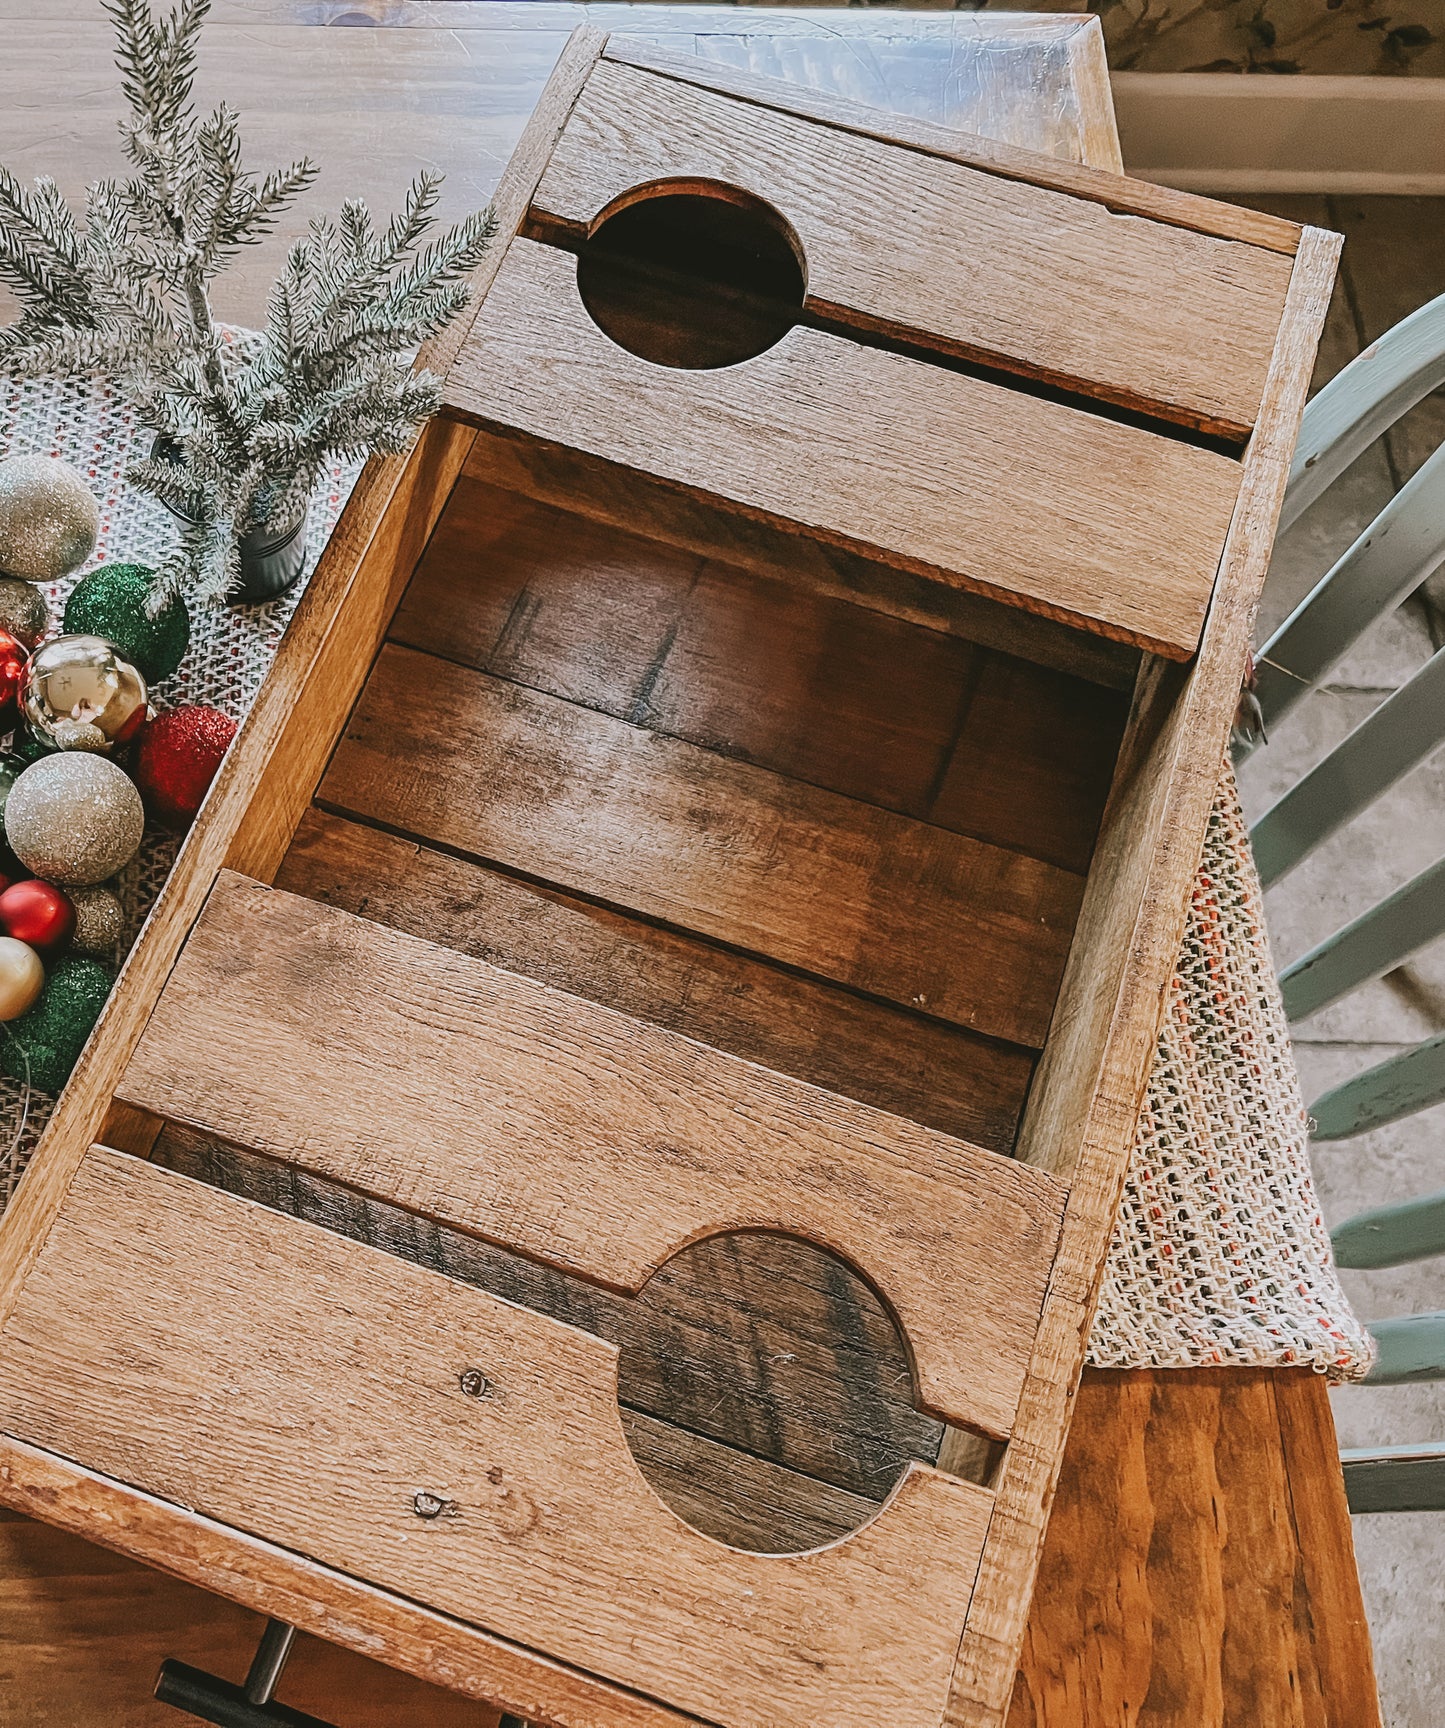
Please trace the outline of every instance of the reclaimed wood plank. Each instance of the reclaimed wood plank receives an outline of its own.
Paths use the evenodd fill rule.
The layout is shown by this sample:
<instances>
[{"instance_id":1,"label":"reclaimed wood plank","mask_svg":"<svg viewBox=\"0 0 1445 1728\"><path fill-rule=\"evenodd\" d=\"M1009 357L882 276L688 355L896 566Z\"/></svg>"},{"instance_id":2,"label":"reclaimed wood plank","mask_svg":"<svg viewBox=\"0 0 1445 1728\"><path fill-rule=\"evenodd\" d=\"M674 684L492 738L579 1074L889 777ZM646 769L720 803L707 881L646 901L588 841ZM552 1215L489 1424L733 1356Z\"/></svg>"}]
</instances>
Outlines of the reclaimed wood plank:
<instances>
[{"instance_id":1,"label":"reclaimed wood plank","mask_svg":"<svg viewBox=\"0 0 1445 1728\"><path fill-rule=\"evenodd\" d=\"M984 1490L915 1465L881 1515L842 1544L803 1555L768 1557L732 1551L667 1516L636 1471L617 1423L614 1352L594 1338L368 1249L98 1146L86 1161L8 1327L0 1378L7 1423L40 1445L80 1444L97 1465L171 1498L513 1639L535 1642L619 1683L676 1698L684 1710L765 1728L785 1712L854 1728L872 1728L881 1715L906 1728L935 1724L992 1499ZM481 1355L497 1374L499 1397L469 1399L457 1375Z\"/></svg>"},{"instance_id":2,"label":"reclaimed wood plank","mask_svg":"<svg viewBox=\"0 0 1445 1728\"><path fill-rule=\"evenodd\" d=\"M314 809L303 818L275 885L389 925L692 1037L719 1049L1007 1155L1011 1151L1034 1063L1032 1052L841 990L565 894L557 893L326 812Z\"/></svg>"},{"instance_id":3,"label":"reclaimed wood plank","mask_svg":"<svg viewBox=\"0 0 1445 1728\"><path fill-rule=\"evenodd\" d=\"M841 1261L804 1241L754 1231L696 1242L656 1274L637 1298L625 1297L534 1260L196 1130L166 1123L152 1155L169 1169L406 1259L605 1339L619 1349L619 1403L654 1424L634 1435L634 1451L645 1474L656 1455L660 1470L679 1480L679 1447L691 1446L690 1505L711 1520L702 1526L738 1546L797 1546L803 1497L781 1503L766 1477L742 1479L754 1464L774 1466L795 1485L809 1479L818 1487L818 1506L808 1519L833 1519L833 1507L882 1502L910 1461L935 1462L942 1425L916 1410L906 1349L876 1294Z\"/></svg>"},{"instance_id":4,"label":"reclaimed wood plank","mask_svg":"<svg viewBox=\"0 0 1445 1728\"><path fill-rule=\"evenodd\" d=\"M840 1252L884 1294L911 1341L923 1407L1001 1438L1008 1433L1054 1248L1064 1191L1054 1178L474 959L225 873L196 924L115 1094L125 1104L206 1129L624 1290L634 1290L687 1242L728 1229L781 1229Z\"/></svg>"},{"instance_id":5,"label":"reclaimed wood plank","mask_svg":"<svg viewBox=\"0 0 1445 1728\"><path fill-rule=\"evenodd\" d=\"M578 295L573 257L548 245L515 241L446 383L447 408L476 424L575 449L624 469L639 470L763 519L1173 658L1187 659L1195 649L1241 479L1239 463L1220 453L931 364L796 326L775 347L740 366L695 372L651 365L612 343L590 319Z\"/></svg>"},{"instance_id":6,"label":"reclaimed wood plank","mask_svg":"<svg viewBox=\"0 0 1445 1728\"><path fill-rule=\"evenodd\" d=\"M1098 203L1106 209L1232 239L1292 256L1298 249L1302 229L1297 222L1263 211L1224 203L1142 181L1124 179L1099 21L1091 16L1064 27L1064 48L1080 120L1076 153L1043 152L1041 138L1031 138L1024 148L995 134L940 124L936 118L884 109L853 90L811 88L760 75L758 67L712 60L656 39L640 40L630 32L610 37L603 59L768 108L778 108L863 137L905 143L910 149L1030 184L1052 188ZM1018 22L1043 22L1019 16Z\"/></svg>"},{"instance_id":7,"label":"reclaimed wood plank","mask_svg":"<svg viewBox=\"0 0 1445 1728\"><path fill-rule=\"evenodd\" d=\"M736 513L639 472L620 469L557 447L521 442L479 429L466 470L467 478L554 505L567 513L669 544L816 594L946 634L1088 680L1112 691L1132 691L1140 659L1139 650L995 599L893 567L876 558L787 532L784 528Z\"/></svg>"},{"instance_id":8,"label":"reclaimed wood plank","mask_svg":"<svg viewBox=\"0 0 1445 1728\"><path fill-rule=\"evenodd\" d=\"M1127 709L1122 693L798 586L789 575L767 575L701 557L467 477L459 482L391 624L390 639L834 791L1086 873Z\"/></svg>"},{"instance_id":9,"label":"reclaimed wood plank","mask_svg":"<svg viewBox=\"0 0 1445 1728\"><path fill-rule=\"evenodd\" d=\"M990 1036L1037 1048L1043 1043L1082 891L1081 878L1038 861L838 796L414 651L385 646L316 794L323 806L912 1008Z\"/></svg>"},{"instance_id":10,"label":"reclaimed wood plank","mask_svg":"<svg viewBox=\"0 0 1445 1728\"><path fill-rule=\"evenodd\" d=\"M767 201L792 228L806 262L806 312L840 328L900 339L1241 441L1256 418L1293 259L1260 247L1139 217L1122 220L1102 204L806 117L777 106L764 106L603 58L588 81L537 188L531 217L585 238L603 213L647 184L723 184Z\"/></svg>"},{"instance_id":11,"label":"reclaimed wood plank","mask_svg":"<svg viewBox=\"0 0 1445 1728\"><path fill-rule=\"evenodd\" d=\"M1185 921L1188 899L1249 654L1254 617L1338 257L1339 237L1310 228L1301 246L1260 425L1246 459L1246 481L1198 660L1188 674L1158 662L1141 677L1056 1018L1021 1130L1020 1155L1069 1179L1070 1199L1015 1438L997 1479L997 1507L945 1718L947 1728L993 1728L1006 1710L1028 1604L1018 1579L1034 1574L1062 1450L1050 1437L1065 1433L1098 1291L1098 1274L1117 1207Z\"/></svg>"}]
</instances>

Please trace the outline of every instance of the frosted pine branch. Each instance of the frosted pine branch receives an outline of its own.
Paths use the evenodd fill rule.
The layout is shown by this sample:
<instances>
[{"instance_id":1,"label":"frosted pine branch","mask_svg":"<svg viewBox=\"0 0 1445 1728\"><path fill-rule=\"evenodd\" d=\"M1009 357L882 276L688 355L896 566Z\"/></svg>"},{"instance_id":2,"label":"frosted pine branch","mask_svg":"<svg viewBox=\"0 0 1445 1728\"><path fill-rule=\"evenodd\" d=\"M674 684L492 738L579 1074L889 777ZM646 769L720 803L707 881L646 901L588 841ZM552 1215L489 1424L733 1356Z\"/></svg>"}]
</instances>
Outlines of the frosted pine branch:
<instances>
[{"instance_id":1,"label":"frosted pine branch","mask_svg":"<svg viewBox=\"0 0 1445 1728\"><path fill-rule=\"evenodd\" d=\"M128 111L120 129L130 177L96 181L78 218L48 180L28 189L0 166L0 278L20 301L20 319L0 331L0 365L22 374L103 372L133 401L142 423L164 441L165 454L134 463L128 478L186 520L151 603L185 583L201 598L222 596L236 577L236 539L258 529L290 526L333 456L402 451L439 398L439 380L411 367L417 347L446 327L469 300L468 278L496 232L490 210L435 233L440 177L423 172L381 232L361 201L348 201L336 217L316 218L292 247L269 297L264 331L243 349L225 340L211 313L210 284L244 248L263 239L317 176L307 159L259 176L243 165L238 116L225 104L201 120L192 101L200 34L211 0L182 0L162 15L153 0L103 0L117 31L116 58Z\"/></svg>"}]
</instances>

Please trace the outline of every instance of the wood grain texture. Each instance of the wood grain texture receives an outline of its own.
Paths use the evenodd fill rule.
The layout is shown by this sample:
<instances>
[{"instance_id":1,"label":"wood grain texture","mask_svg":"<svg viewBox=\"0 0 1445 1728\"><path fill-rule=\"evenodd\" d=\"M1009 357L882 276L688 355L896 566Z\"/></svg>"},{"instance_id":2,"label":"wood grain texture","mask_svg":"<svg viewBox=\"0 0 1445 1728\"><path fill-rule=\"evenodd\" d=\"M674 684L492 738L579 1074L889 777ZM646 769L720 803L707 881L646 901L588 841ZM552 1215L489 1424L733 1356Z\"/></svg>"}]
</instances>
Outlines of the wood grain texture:
<instances>
[{"instance_id":1,"label":"wood grain texture","mask_svg":"<svg viewBox=\"0 0 1445 1728\"><path fill-rule=\"evenodd\" d=\"M427 939L444 937L449 947L700 1040L706 1044L1004 1154L1010 1153L1033 1066L1032 1053L876 1002L564 894L556 893L323 811L306 814L275 881L278 886Z\"/></svg>"},{"instance_id":2,"label":"wood grain texture","mask_svg":"<svg viewBox=\"0 0 1445 1728\"><path fill-rule=\"evenodd\" d=\"M268 1542L0 1431L0 1501L62 1530L87 1537L120 1554L143 1559L167 1575L266 1616L281 1617L311 1635L352 1649L437 1686L563 1728L707 1728L688 1713L665 1706L317 1562L287 1547ZM114 1699L102 1698L104 1728L114 1728ZM62 1718L66 1728L80 1728L74 1718Z\"/></svg>"},{"instance_id":3,"label":"wood grain texture","mask_svg":"<svg viewBox=\"0 0 1445 1728\"><path fill-rule=\"evenodd\" d=\"M1079 136L1075 153L1043 152L1036 136L1023 148L980 130L939 124L936 120L868 104L840 91L802 86L759 74L756 70L678 50L673 44L639 40L630 30L610 36L603 59L770 109L779 109L864 138L897 142L937 158L1029 184L1060 190L1109 210L1243 242L1291 256L1299 249L1300 225L1280 217L1124 177L1099 21L1091 16L1065 29L1062 44L1079 111Z\"/></svg>"},{"instance_id":4,"label":"wood grain texture","mask_svg":"<svg viewBox=\"0 0 1445 1728\"><path fill-rule=\"evenodd\" d=\"M911 1366L896 1327L875 1294L842 1261L800 1240L756 1231L707 1239L682 1250L634 1299L196 1130L166 1124L153 1158L174 1171L398 1256L605 1339L619 1349L619 1401L625 1413L649 1420L632 1435L635 1457L650 1480L653 1465L681 1480L681 1457L689 1457L687 1505L704 1529L733 1545L779 1552L817 1544L800 1538L828 1523L833 1538L861 1523L856 1507L881 1504L911 1461L936 1461L942 1425L914 1408Z\"/></svg>"},{"instance_id":5,"label":"wood grain texture","mask_svg":"<svg viewBox=\"0 0 1445 1728\"><path fill-rule=\"evenodd\" d=\"M741 760L1076 871L1087 872L1128 707L1122 693L795 585L790 574L759 574L593 521L465 476L457 484L389 629L391 640L590 707Z\"/></svg>"},{"instance_id":6,"label":"wood grain texture","mask_svg":"<svg viewBox=\"0 0 1445 1728\"><path fill-rule=\"evenodd\" d=\"M936 1722L992 1499L985 1491L915 1465L877 1519L842 1543L799 1556L744 1555L693 1532L664 1512L633 1466L616 1417L614 1351L573 1329L120 1154L93 1149L8 1326L0 1383L7 1421L41 1445L80 1444L97 1465L168 1497L514 1639L542 1642L564 1659L740 1728L771 1728L781 1715L868 1728L884 1716L902 1728L931 1728ZM489 1401L466 1398L456 1377L482 1353L499 1389ZM442 1502L437 1516L417 1515L418 1492Z\"/></svg>"},{"instance_id":7,"label":"wood grain texture","mask_svg":"<svg viewBox=\"0 0 1445 1728\"><path fill-rule=\"evenodd\" d=\"M1380 1718L1326 1386L1302 1369L1085 1373L1048 1534L1008 1722L1013 1728L1246 1728L1378 1728Z\"/></svg>"},{"instance_id":8,"label":"wood grain texture","mask_svg":"<svg viewBox=\"0 0 1445 1728\"><path fill-rule=\"evenodd\" d=\"M469 480L550 504L563 512L658 541L789 586L965 640L1123 693L1132 690L1140 659L1139 650L1004 603L742 515L644 475L602 463L563 448L526 443L479 430L466 469Z\"/></svg>"},{"instance_id":9,"label":"wood grain texture","mask_svg":"<svg viewBox=\"0 0 1445 1728\"><path fill-rule=\"evenodd\" d=\"M237 736L147 923L146 941L134 947L0 1227L0 1325L9 1309L87 1147L100 1131L112 1105L114 1082L125 1065L156 995L223 862L269 877L283 856L333 741L335 719L350 706L373 650L473 441L465 428L440 418L425 427L409 455L372 458L366 465L316 566L257 699ZM583 31L565 50L496 194L500 240L478 269L484 286L529 202L545 156L602 45L600 35ZM467 326L465 318L420 352L417 363L443 372Z\"/></svg>"},{"instance_id":10,"label":"wood grain texture","mask_svg":"<svg viewBox=\"0 0 1445 1728\"><path fill-rule=\"evenodd\" d=\"M1224 455L927 363L798 326L767 352L738 366L694 373L651 365L609 342L580 304L571 254L520 239L511 249L444 387L448 407L465 419L589 454L828 541L1178 659L1193 654L1239 485L1239 465Z\"/></svg>"},{"instance_id":11,"label":"wood grain texture","mask_svg":"<svg viewBox=\"0 0 1445 1728\"><path fill-rule=\"evenodd\" d=\"M1244 487L1198 659L1189 673L1158 663L1142 675L1049 1043L1035 1080L1020 1136L1020 1156L1067 1176L1071 1196L1014 1440L998 1477L996 1510L945 1719L950 1728L984 1728L998 1722L1007 1704L1028 1602L1017 1581L1036 1567L1062 1449L1050 1437L1065 1433L1098 1291L1098 1274L1117 1207L1207 822L1249 653L1254 616L1338 257L1339 237L1310 229L1301 245L1260 424L1246 458Z\"/></svg>"},{"instance_id":12,"label":"wood grain texture","mask_svg":"<svg viewBox=\"0 0 1445 1728\"><path fill-rule=\"evenodd\" d=\"M848 1258L885 1296L911 1341L922 1404L939 1414L1003 1438L1008 1432L1052 1255L1064 1192L1053 1178L468 957L297 897L223 874L174 970L116 1093L127 1104L203 1128L622 1289L635 1289L686 1242L729 1229L781 1229L821 1243Z\"/></svg>"},{"instance_id":13,"label":"wood grain texture","mask_svg":"<svg viewBox=\"0 0 1445 1728\"><path fill-rule=\"evenodd\" d=\"M988 1035L1036 1048L1043 1043L1082 890L1081 878L1029 858L844 798L411 650L384 647L317 793L324 806L887 999Z\"/></svg>"},{"instance_id":14,"label":"wood grain texture","mask_svg":"<svg viewBox=\"0 0 1445 1728\"><path fill-rule=\"evenodd\" d=\"M721 184L763 199L789 223L806 262L806 311L845 327L908 341L1230 438L1244 439L1256 417L1292 263L1289 257L1230 239L1116 214L1096 203L786 112L787 86L769 108L603 59L587 82L537 188L532 215L586 236L605 212L650 184Z\"/></svg>"},{"instance_id":15,"label":"wood grain texture","mask_svg":"<svg viewBox=\"0 0 1445 1728\"><path fill-rule=\"evenodd\" d=\"M235 1681L243 1679L265 1622L264 1617L143 1567L69 1534L0 1509L0 1728L176 1728L182 1719L151 1696L161 1661L173 1657ZM424 1723L430 1728L496 1728L497 1712L478 1701L422 1684L395 1669L304 1634L293 1649L278 1696L284 1704L345 1728L395 1728L399 1722Z\"/></svg>"},{"instance_id":16,"label":"wood grain texture","mask_svg":"<svg viewBox=\"0 0 1445 1728\"><path fill-rule=\"evenodd\" d=\"M1368 1637L1359 1596L1326 1385L1308 1370L1085 1372L1046 1542L1008 1728L1259 1728L1259 1697L1276 1700L1293 1675L1297 1699L1278 1719L1291 1728L1378 1728ZM146 1695L155 1663L174 1646L186 1659L239 1674L260 1623L227 1605L78 1540L0 1511L0 1600L18 1640L0 1647L0 1728L28 1728L52 1720L69 1728L165 1728ZM344 1724L393 1723L404 1682L318 1643L301 1644L285 1696ZM471 1721L488 1728L477 1706L428 1694L426 1722ZM1263 1653L1241 1665L1234 1648L1253 1645ZM1250 1669L1263 1670L1263 1694L1251 1692Z\"/></svg>"}]
</instances>

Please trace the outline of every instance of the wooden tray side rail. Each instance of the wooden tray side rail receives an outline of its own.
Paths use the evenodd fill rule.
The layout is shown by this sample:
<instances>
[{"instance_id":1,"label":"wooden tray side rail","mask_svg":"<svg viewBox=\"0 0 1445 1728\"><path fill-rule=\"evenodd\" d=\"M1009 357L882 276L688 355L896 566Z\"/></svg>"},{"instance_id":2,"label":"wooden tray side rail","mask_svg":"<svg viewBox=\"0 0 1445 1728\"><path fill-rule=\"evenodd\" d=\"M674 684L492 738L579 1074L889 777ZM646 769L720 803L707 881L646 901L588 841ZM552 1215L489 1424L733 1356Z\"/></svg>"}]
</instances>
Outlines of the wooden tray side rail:
<instances>
[{"instance_id":1,"label":"wooden tray side rail","mask_svg":"<svg viewBox=\"0 0 1445 1728\"><path fill-rule=\"evenodd\" d=\"M427 359L447 376L447 406L408 456L368 465L251 713L0 1233L0 1499L426 1678L562 1728L999 1725L1004 1718L1091 1316L1338 251L1336 238L990 148L952 150L945 136L581 31L572 39L498 191L503 237L480 274L474 320ZM616 1347L582 1329L146 1160L192 1133L632 1299L676 1249L724 1230L787 1231L851 1258L904 1330L919 1411L949 1422L936 1466L914 1461L861 1529L806 1553L746 1553L700 1534L654 1498L618 1406ZM850 333L800 328L747 368L642 375L586 321L563 248L632 186L673 176L775 190L768 151L808 206L830 126L839 148L940 183L986 228L1057 199L1090 282L1175 263L1131 374L1100 327L1054 364L1037 307L1007 332L950 322L942 300L909 305L805 222L813 310ZM868 710L869 750L828 754L771 724L763 675L722 688L728 606L745 593L787 644L795 578L799 641L825 621L835 652L930 657L959 709L916 707L903 740ZM939 527L929 442L969 445L971 414L1090 454L1066 533L995 489ZM916 454L926 481L910 503L904 471L854 478L824 453L804 499L779 455L817 437L862 377L892 392L902 366L940 418ZM974 358L1177 424L1170 435L969 373ZM977 762L971 726L1000 735L1035 793L1021 814ZM1183 315L1209 323L1219 363L1170 369L1168 336ZM605 655L580 648L600 580L621 610ZM882 325L963 364L934 365L870 344ZM810 394L809 377L841 392L816 425L778 419ZM1135 529L1140 498L1186 497L1164 534ZM1212 271L1244 332L1234 350L1201 294ZM441 941L409 924L408 882L444 913ZM1099 584L1070 534L1103 511ZM743 472L728 474L712 430L742 426ZM747 147L715 167L738 108L754 118ZM981 533L1000 582L959 557ZM1049 765L1068 731L1080 733L1077 769ZM1144 647L1126 723L1116 689ZM663 436L679 404L698 421L682 441ZM631 403L617 436L600 435L615 395ZM657 122L613 135L624 105ZM1051 588L1050 539L1072 573Z\"/></svg>"}]
</instances>

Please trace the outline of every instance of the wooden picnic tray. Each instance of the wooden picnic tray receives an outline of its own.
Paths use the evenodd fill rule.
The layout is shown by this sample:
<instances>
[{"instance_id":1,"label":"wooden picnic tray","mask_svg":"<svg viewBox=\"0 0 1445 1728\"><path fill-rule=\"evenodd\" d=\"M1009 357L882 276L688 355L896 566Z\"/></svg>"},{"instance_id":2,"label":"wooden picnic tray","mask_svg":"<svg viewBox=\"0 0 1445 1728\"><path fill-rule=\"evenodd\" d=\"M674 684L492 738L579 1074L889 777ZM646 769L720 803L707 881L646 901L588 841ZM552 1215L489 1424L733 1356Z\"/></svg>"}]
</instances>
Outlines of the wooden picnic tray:
<instances>
[{"instance_id":1,"label":"wooden picnic tray","mask_svg":"<svg viewBox=\"0 0 1445 1728\"><path fill-rule=\"evenodd\" d=\"M581 31L565 53L498 193L504 236L480 272L476 317L429 359L445 375L444 408L411 452L365 472L263 690L0 1234L0 1497L403 1668L565 1728L682 1723L924 1727L1002 1722L1096 1293L1337 254L1336 238ZM781 1398L690 1374L733 1312L805 1345L842 1323L859 1367L842 1392L780 1346ZM705 285L663 249L671 239L741 268Z\"/></svg>"}]
</instances>

